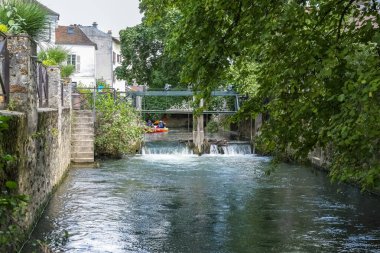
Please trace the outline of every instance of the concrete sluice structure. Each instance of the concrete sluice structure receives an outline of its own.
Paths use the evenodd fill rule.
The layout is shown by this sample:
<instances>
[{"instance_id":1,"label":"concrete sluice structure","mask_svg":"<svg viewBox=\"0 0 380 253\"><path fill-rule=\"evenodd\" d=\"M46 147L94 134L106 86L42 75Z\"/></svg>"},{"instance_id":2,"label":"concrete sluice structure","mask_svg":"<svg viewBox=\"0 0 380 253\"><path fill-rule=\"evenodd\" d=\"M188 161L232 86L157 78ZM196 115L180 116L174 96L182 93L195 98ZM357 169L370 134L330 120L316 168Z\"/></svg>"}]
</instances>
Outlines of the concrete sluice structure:
<instances>
[{"instance_id":1,"label":"concrete sluice structure","mask_svg":"<svg viewBox=\"0 0 380 253\"><path fill-rule=\"evenodd\" d=\"M170 141L155 141L153 142L146 142L142 148L142 155L193 155L198 154L192 150L192 142ZM246 142L226 142L222 144L208 144L204 151L204 155L245 155L252 154L252 149L250 143Z\"/></svg>"}]
</instances>

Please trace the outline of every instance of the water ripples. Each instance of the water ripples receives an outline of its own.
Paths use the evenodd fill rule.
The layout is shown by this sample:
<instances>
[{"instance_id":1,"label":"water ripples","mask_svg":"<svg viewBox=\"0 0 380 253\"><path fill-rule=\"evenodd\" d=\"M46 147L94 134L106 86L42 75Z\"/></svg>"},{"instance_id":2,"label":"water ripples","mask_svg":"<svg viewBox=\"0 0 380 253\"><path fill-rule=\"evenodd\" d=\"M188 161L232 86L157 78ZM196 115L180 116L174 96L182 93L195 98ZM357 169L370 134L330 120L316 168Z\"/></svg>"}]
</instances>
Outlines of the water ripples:
<instances>
[{"instance_id":1,"label":"water ripples","mask_svg":"<svg viewBox=\"0 0 380 253\"><path fill-rule=\"evenodd\" d=\"M99 169L72 169L67 179L54 195L42 219L33 234L33 238L47 241L56 252L124 252L200 252L225 252L380 252L380 212L380 200L369 196L361 195L356 189L346 186L338 186L331 184L325 175L300 166L281 165L268 176L264 173L269 167L270 159L253 155L231 156L214 155L200 157L191 155L147 155L130 157L116 161L105 161ZM31 252L30 248L25 252Z\"/></svg>"}]
</instances>

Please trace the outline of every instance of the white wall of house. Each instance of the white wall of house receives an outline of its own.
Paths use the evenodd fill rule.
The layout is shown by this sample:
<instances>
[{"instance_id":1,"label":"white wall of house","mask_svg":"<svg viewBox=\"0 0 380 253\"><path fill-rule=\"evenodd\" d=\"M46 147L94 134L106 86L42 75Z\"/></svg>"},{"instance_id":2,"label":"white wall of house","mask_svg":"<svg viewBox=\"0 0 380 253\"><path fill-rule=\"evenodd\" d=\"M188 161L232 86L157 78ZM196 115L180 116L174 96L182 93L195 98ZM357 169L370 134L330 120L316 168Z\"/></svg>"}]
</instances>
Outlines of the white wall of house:
<instances>
[{"instance_id":1,"label":"white wall of house","mask_svg":"<svg viewBox=\"0 0 380 253\"><path fill-rule=\"evenodd\" d=\"M45 50L55 45L56 37L55 33L56 29L58 26L58 16L50 15L48 15L48 24L43 36L39 39L38 44L38 51L43 50Z\"/></svg>"},{"instance_id":2,"label":"white wall of house","mask_svg":"<svg viewBox=\"0 0 380 253\"><path fill-rule=\"evenodd\" d=\"M49 42L53 45L55 44L56 38L55 32L57 27L58 27L58 17L56 16L50 16L48 17L49 23L49 29L48 34L49 38Z\"/></svg>"},{"instance_id":3,"label":"white wall of house","mask_svg":"<svg viewBox=\"0 0 380 253\"><path fill-rule=\"evenodd\" d=\"M96 79L104 80L108 84L112 86L113 82L112 65L112 35L104 32L98 29L96 22L91 26L80 26L80 28L86 35L91 41L97 44L96 59Z\"/></svg>"},{"instance_id":4,"label":"white wall of house","mask_svg":"<svg viewBox=\"0 0 380 253\"><path fill-rule=\"evenodd\" d=\"M125 85L125 81L123 80L118 80L116 77L115 73L115 69L119 66L121 66L121 60L122 62L121 53L121 44L117 41L113 40L112 44L112 48L113 52L112 55L113 62L112 60L113 65L112 66L114 75L113 86L116 90L123 91L124 93L126 88Z\"/></svg>"},{"instance_id":5,"label":"white wall of house","mask_svg":"<svg viewBox=\"0 0 380 253\"><path fill-rule=\"evenodd\" d=\"M68 50L71 57L76 57L71 61L75 61L76 69L75 73L71 77L73 82L77 82L77 85L82 85L88 87L94 87L96 84L96 51L95 46L79 45L61 45Z\"/></svg>"}]
</instances>

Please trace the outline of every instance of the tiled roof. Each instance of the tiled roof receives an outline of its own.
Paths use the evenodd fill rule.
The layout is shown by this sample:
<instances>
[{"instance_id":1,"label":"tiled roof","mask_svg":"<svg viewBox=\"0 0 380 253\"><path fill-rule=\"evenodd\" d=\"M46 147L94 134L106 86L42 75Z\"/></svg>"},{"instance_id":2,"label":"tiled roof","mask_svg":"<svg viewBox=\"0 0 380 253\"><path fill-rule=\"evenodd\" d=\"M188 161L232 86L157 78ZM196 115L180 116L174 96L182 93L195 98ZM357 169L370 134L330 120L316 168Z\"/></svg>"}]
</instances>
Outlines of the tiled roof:
<instances>
[{"instance_id":1,"label":"tiled roof","mask_svg":"<svg viewBox=\"0 0 380 253\"><path fill-rule=\"evenodd\" d=\"M84 45L95 46L96 49L97 47L96 43L92 42L79 27L75 25L70 25L72 26L59 26L56 30L56 44L73 45Z\"/></svg>"}]
</instances>

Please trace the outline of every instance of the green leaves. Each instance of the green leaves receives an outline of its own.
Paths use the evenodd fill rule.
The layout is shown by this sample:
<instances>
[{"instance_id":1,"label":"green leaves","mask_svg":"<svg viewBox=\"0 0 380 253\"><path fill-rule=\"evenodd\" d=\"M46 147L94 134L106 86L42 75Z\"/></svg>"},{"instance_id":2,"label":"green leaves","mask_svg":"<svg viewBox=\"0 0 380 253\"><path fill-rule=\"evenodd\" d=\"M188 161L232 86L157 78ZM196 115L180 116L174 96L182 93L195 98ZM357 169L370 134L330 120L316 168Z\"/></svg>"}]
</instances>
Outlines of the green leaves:
<instances>
[{"instance_id":1,"label":"green leaves","mask_svg":"<svg viewBox=\"0 0 380 253\"><path fill-rule=\"evenodd\" d=\"M138 114L131 105L124 101L114 101L113 97L109 94L102 94L101 96L97 97L96 106L98 114L97 117L97 124L95 138L95 152L99 155L114 157L119 158L124 154L135 153L139 148L143 131L143 125L139 115Z\"/></svg>"},{"instance_id":2,"label":"green leaves","mask_svg":"<svg viewBox=\"0 0 380 253\"><path fill-rule=\"evenodd\" d=\"M345 95L344 94L340 94L338 97L338 100L339 102L343 102L345 99Z\"/></svg>"},{"instance_id":3,"label":"green leaves","mask_svg":"<svg viewBox=\"0 0 380 253\"><path fill-rule=\"evenodd\" d=\"M71 65L65 65L61 66L61 77L64 78L70 77L75 71L75 66Z\"/></svg>"},{"instance_id":4,"label":"green leaves","mask_svg":"<svg viewBox=\"0 0 380 253\"><path fill-rule=\"evenodd\" d=\"M13 190L17 188L17 183L14 181L7 181L5 184L5 185L8 189Z\"/></svg>"},{"instance_id":5,"label":"green leaves","mask_svg":"<svg viewBox=\"0 0 380 253\"><path fill-rule=\"evenodd\" d=\"M39 38L45 35L48 26L47 13L39 4L32 1L10 0L1 0L0 11L0 23L7 24L9 29L9 32L15 34L23 33L24 32L30 35L33 39Z\"/></svg>"},{"instance_id":6,"label":"green leaves","mask_svg":"<svg viewBox=\"0 0 380 253\"><path fill-rule=\"evenodd\" d=\"M378 169L380 161L380 92L379 88L380 62L379 31L372 20L380 20L379 9L368 8L364 12L350 1L306 1L275 1L258 0L253 2L248 0L230 1L224 0L202 1L193 0L183 1L164 1L142 0L141 4L150 23L158 24L163 17L173 10L180 13L176 21L168 31L166 48L171 55L180 55L184 61L181 70L181 81L195 84L195 88L205 97L214 89L229 82L236 84L239 91L249 93L249 99L243 107L244 111L240 116L263 114L269 119L263 125L258 142L266 151L286 159L306 159L309 153L317 147L327 148L332 178L344 181L357 181L364 187L373 187L380 184ZM369 5L373 2L367 0L360 3Z\"/></svg>"},{"instance_id":7,"label":"green leaves","mask_svg":"<svg viewBox=\"0 0 380 253\"><path fill-rule=\"evenodd\" d=\"M0 142L0 252L15 252L19 251L19 247L23 237L23 228L16 223L22 219L25 212L26 201L28 200L26 196L17 194L17 189L18 185L16 181L14 181L15 177L8 165L15 161L15 157L9 154L4 154L3 146L4 142ZM0 116L0 140L4 138L3 134L9 127L10 117Z\"/></svg>"},{"instance_id":8,"label":"green leaves","mask_svg":"<svg viewBox=\"0 0 380 253\"><path fill-rule=\"evenodd\" d=\"M120 32L122 46L121 47L123 58L122 66L116 69L117 78L126 80L130 83L135 83L142 85L147 85L152 88L163 88L166 83L176 86L180 83L179 76L180 70L182 65L180 56L169 55L166 50L168 42L166 36L171 27L170 25L177 17L175 13L170 12L157 24L151 26L147 24L146 20L141 24L134 27L128 28Z\"/></svg>"},{"instance_id":9,"label":"green leaves","mask_svg":"<svg viewBox=\"0 0 380 253\"><path fill-rule=\"evenodd\" d=\"M60 46L52 46L48 48L39 52L38 54L38 58L40 61L44 61L48 60L56 65L56 66L61 65L67 61L67 59L69 51L66 49Z\"/></svg>"},{"instance_id":10,"label":"green leaves","mask_svg":"<svg viewBox=\"0 0 380 253\"><path fill-rule=\"evenodd\" d=\"M7 122L9 121L9 117L4 116L0 115L0 134L1 132L2 131L8 129L8 125Z\"/></svg>"}]
</instances>

